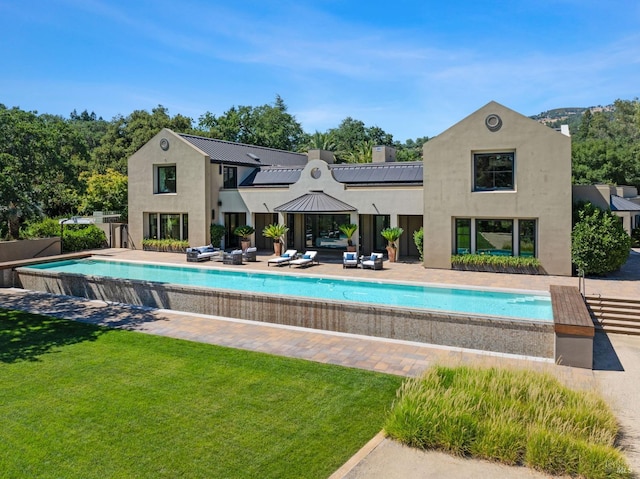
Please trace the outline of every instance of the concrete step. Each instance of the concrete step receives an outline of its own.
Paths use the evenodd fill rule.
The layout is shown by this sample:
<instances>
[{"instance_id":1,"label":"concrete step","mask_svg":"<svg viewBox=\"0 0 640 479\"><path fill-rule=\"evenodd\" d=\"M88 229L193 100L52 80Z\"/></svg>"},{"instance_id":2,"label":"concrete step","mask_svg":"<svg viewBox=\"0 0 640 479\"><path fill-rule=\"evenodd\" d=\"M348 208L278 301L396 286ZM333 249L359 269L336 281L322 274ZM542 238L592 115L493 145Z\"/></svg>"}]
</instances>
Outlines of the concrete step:
<instances>
[{"instance_id":1,"label":"concrete step","mask_svg":"<svg viewBox=\"0 0 640 479\"><path fill-rule=\"evenodd\" d=\"M635 335L640 335L640 300L619 298L591 296L586 296L585 300L592 315L596 328L603 331L611 333Z\"/></svg>"}]
</instances>

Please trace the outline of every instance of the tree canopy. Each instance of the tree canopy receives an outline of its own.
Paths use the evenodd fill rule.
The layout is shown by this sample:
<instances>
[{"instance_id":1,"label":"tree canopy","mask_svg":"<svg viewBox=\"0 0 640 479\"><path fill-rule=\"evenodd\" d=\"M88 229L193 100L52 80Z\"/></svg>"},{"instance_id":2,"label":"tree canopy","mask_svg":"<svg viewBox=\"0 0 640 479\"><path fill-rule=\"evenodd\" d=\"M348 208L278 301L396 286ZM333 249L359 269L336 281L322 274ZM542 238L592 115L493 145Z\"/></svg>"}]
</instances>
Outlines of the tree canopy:
<instances>
[{"instance_id":1,"label":"tree canopy","mask_svg":"<svg viewBox=\"0 0 640 479\"><path fill-rule=\"evenodd\" d=\"M287 107L281 97L277 95L273 105L266 104L258 107L244 106L233 106L220 116L207 112L199 118L198 128L206 133L210 137L223 140L292 151L297 151L306 138L301 125L294 116L287 112Z\"/></svg>"},{"instance_id":2,"label":"tree canopy","mask_svg":"<svg viewBox=\"0 0 640 479\"><path fill-rule=\"evenodd\" d=\"M277 94L273 103L256 106L233 106L219 116L207 111L194 127L193 119L180 114L173 115L161 104L149 111L136 110L126 116L119 115L108 121L87 110L73 110L68 118L0 106L0 237L18 237L20 225L26 220L38 217L90 213L92 209L121 210L126 206L126 179L128 158L164 127L179 132L292 151L319 149L333 151L338 162L370 162L374 145L395 146L397 161L417 161L422 159L422 148L428 137L409 139L402 143L378 126L369 126L360 120L348 116L335 127L322 132L306 133L294 115L290 114L283 99ZM615 100L613 108L587 109L579 120L571 123L573 175L574 184L608 183L640 186L640 103L636 100Z\"/></svg>"},{"instance_id":3,"label":"tree canopy","mask_svg":"<svg viewBox=\"0 0 640 479\"><path fill-rule=\"evenodd\" d=\"M613 111L602 110L593 112L586 110L572 137L572 160L573 182L577 184L587 184L600 183L622 185L629 185L640 187L640 103L637 99L632 101L620 100L615 100Z\"/></svg>"}]
</instances>

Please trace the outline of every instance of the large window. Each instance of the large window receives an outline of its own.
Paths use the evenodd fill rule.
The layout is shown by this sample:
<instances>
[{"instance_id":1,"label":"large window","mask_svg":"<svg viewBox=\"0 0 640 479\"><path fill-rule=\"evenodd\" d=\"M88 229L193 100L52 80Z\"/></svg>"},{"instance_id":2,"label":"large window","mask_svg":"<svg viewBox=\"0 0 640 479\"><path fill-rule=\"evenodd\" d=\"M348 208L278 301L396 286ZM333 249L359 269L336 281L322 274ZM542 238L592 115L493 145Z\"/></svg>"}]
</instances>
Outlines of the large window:
<instances>
[{"instance_id":1,"label":"large window","mask_svg":"<svg viewBox=\"0 0 640 479\"><path fill-rule=\"evenodd\" d=\"M347 238L339 231L339 225L351 223L349 214L305 214L306 247L320 248L345 249L347 245Z\"/></svg>"},{"instance_id":2,"label":"large window","mask_svg":"<svg viewBox=\"0 0 640 479\"><path fill-rule=\"evenodd\" d=\"M483 153L474 154L474 191L487 191L514 190L515 186L514 173L514 152L508 153Z\"/></svg>"},{"instance_id":3,"label":"large window","mask_svg":"<svg viewBox=\"0 0 640 479\"><path fill-rule=\"evenodd\" d=\"M234 234L235 229L239 226L247 224L246 221L246 213L224 213L225 237L225 248L236 248L240 246L240 237Z\"/></svg>"},{"instance_id":4,"label":"large window","mask_svg":"<svg viewBox=\"0 0 640 479\"><path fill-rule=\"evenodd\" d=\"M237 167L223 166L223 189L237 189Z\"/></svg>"},{"instance_id":5,"label":"large window","mask_svg":"<svg viewBox=\"0 0 640 479\"><path fill-rule=\"evenodd\" d=\"M188 240L188 214L168 213L148 213L148 233L147 237L153 239L163 239Z\"/></svg>"},{"instance_id":6,"label":"large window","mask_svg":"<svg viewBox=\"0 0 640 479\"><path fill-rule=\"evenodd\" d=\"M455 218L455 234L453 248L454 254L466 254L471 253L492 255L537 257L537 220L533 219L489 219Z\"/></svg>"},{"instance_id":7,"label":"large window","mask_svg":"<svg viewBox=\"0 0 640 479\"><path fill-rule=\"evenodd\" d=\"M455 250L457 254L467 254L471 252L471 219L456 219L455 225L456 231L456 239Z\"/></svg>"},{"instance_id":8,"label":"large window","mask_svg":"<svg viewBox=\"0 0 640 479\"><path fill-rule=\"evenodd\" d=\"M513 220L476 220L476 252L481 253L495 255L512 255L513 249Z\"/></svg>"},{"instance_id":9,"label":"large window","mask_svg":"<svg viewBox=\"0 0 640 479\"><path fill-rule=\"evenodd\" d=\"M536 256L536 220L519 220L519 256L531 257Z\"/></svg>"},{"instance_id":10,"label":"large window","mask_svg":"<svg viewBox=\"0 0 640 479\"><path fill-rule=\"evenodd\" d=\"M169 165L167 166L157 166L156 179L157 183L155 189L156 193L176 193L176 165Z\"/></svg>"}]
</instances>

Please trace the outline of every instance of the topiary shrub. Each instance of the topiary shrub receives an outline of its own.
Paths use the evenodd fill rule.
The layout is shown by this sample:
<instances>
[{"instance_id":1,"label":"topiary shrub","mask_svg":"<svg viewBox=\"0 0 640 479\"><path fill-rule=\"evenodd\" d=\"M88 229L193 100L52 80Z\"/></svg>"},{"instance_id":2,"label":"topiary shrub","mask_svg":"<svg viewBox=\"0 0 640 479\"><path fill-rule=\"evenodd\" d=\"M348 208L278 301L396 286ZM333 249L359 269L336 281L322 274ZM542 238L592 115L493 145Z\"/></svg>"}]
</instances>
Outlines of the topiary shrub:
<instances>
[{"instance_id":1,"label":"topiary shrub","mask_svg":"<svg viewBox=\"0 0 640 479\"><path fill-rule=\"evenodd\" d=\"M583 271L585 275L605 275L617 270L628 260L631 244L631 238L624 229L620 218L609 211L602 210L590 204L586 204L578 212L578 219L573 229L572 236L572 260L578 269Z\"/></svg>"},{"instance_id":2,"label":"topiary shrub","mask_svg":"<svg viewBox=\"0 0 640 479\"><path fill-rule=\"evenodd\" d=\"M225 226L218 224L211 224L210 229L211 244L215 247L220 248L221 246L221 241L225 235Z\"/></svg>"}]
</instances>

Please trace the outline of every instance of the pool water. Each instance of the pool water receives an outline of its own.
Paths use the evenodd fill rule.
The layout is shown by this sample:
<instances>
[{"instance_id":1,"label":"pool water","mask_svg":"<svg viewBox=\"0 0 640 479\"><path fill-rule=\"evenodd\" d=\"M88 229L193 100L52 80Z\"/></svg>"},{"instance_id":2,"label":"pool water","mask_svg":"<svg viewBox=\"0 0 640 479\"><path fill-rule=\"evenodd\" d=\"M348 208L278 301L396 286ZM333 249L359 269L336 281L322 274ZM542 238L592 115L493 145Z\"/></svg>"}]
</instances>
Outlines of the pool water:
<instances>
[{"instance_id":1,"label":"pool water","mask_svg":"<svg viewBox=\"0 0 640 479\"><path fill-rule=\"evenodd\" d=\"M373 281L359 281L348 279L233 271L215 269L88 259L82 259L32 265L24 268L93 276L101 276L239 291L247 291L293 297L302 297L383 305L489 316L546 321L553 321L550 295L529 293L510 292Z\"/></svg>"}]
</instances>

